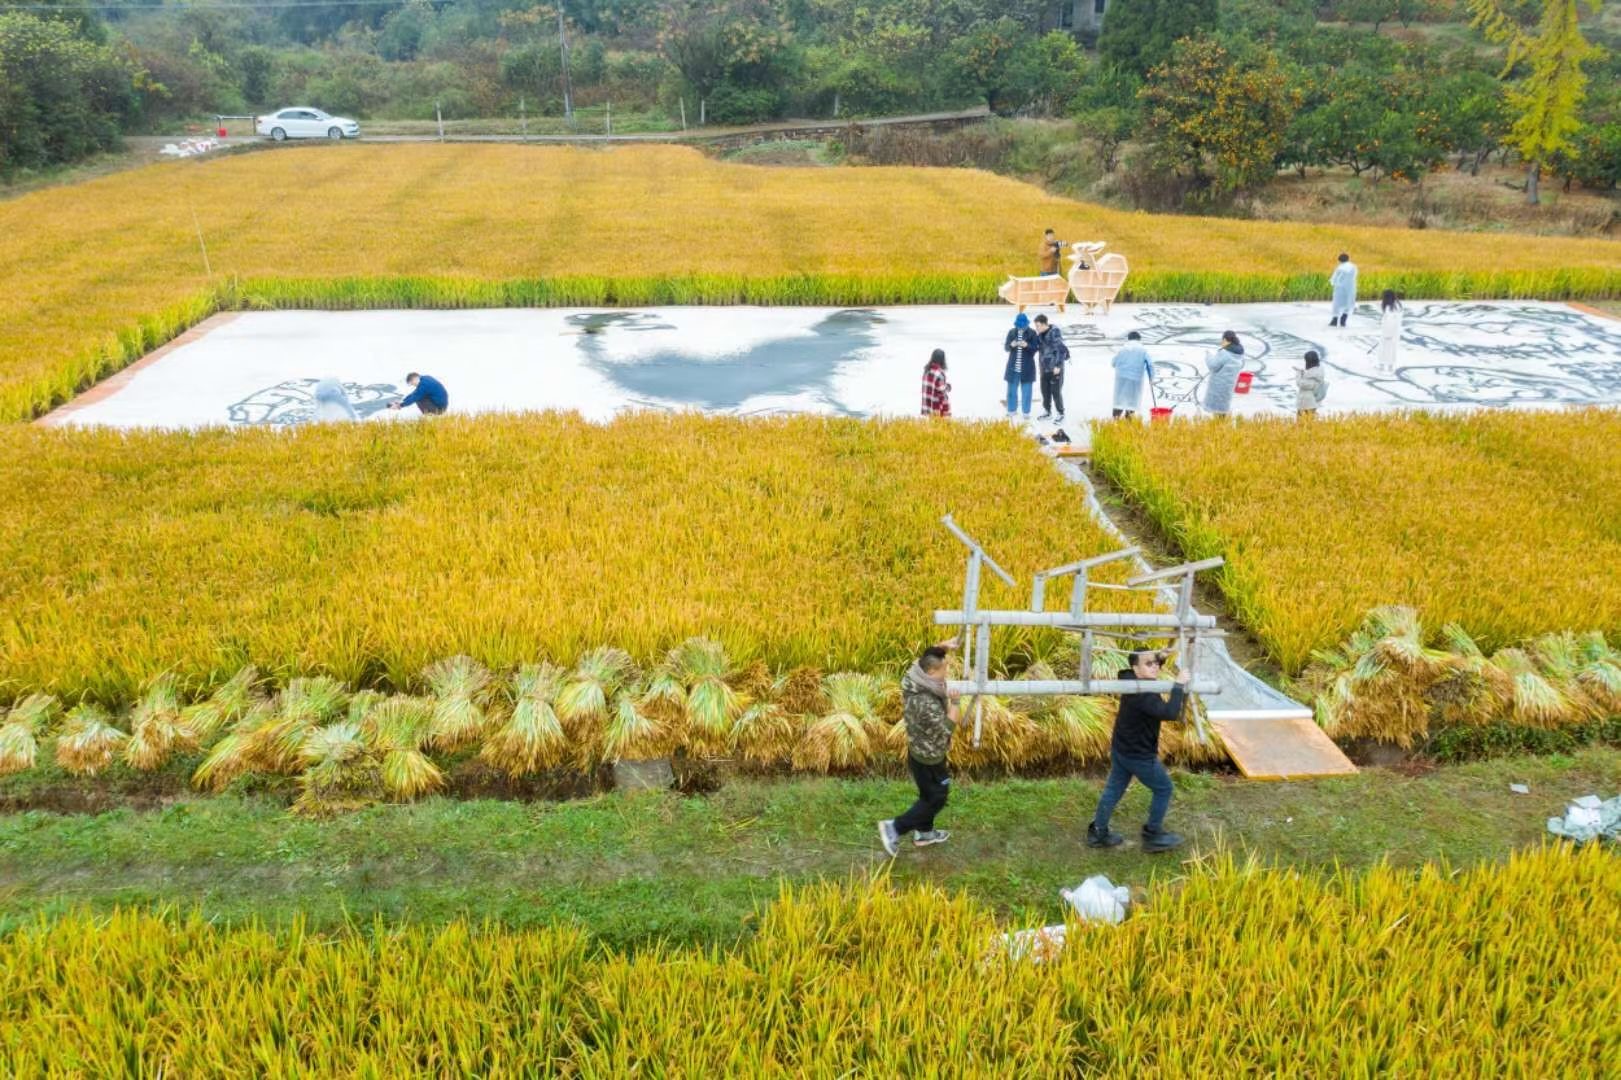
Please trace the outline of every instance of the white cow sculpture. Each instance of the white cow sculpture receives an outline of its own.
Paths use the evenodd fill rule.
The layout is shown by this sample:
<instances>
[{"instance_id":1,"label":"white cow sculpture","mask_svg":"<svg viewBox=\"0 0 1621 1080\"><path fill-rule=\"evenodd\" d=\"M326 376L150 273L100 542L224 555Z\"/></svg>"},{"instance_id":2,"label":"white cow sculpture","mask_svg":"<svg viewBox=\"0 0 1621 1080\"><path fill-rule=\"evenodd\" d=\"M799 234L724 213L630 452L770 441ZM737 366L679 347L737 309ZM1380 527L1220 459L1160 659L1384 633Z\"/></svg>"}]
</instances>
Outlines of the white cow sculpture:
<instances>
[{"instance_id":1,"label":"white cow sculpture","mask_svg":"<svg viewBox=\"0 0 1621 1080\"><path fill-rule=\"evenodd\" d=\"M1118 253L1105 253L1106 242L1077 242L1071 244L1070 258L1072 265L1067 277L1052 275L1033 277L1011 276L998 290L998 295L1022 311L1029 307L1051 306L1063 313L1072 291L1084 314L1107 313L1122 288L1128 273L1127 259Z\"/></svg>"}]
</instances>

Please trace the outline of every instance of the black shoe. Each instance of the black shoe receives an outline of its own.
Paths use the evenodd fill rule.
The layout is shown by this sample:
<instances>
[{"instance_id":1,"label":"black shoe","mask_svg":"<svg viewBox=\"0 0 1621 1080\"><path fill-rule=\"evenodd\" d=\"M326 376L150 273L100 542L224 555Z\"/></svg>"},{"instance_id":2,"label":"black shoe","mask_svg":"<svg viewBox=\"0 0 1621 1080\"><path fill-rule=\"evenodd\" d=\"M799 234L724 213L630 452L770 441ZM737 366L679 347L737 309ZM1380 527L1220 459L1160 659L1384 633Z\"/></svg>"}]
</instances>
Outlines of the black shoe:
<instances>
[{"instance_id":1,"label":"black shoe","mask_svg":"<svg viewBox=\"0 0 1621 1080\"><path fill-rule=\"evenodd\" d=\"M1089 847L1098 848L1112 848L1118 846L1124 842L1124 837L1114 831L1100 832L1095 822L1088 823L1087 834L1087 843Z\"/></svg>"},{"instance_id":2,"label":"black shoe","mask_svg":"<svg viewBox=\"0 0 1621 1080\"><path fill-rule=\"evenodd\" d=\"M1045 411L1038 415L1037 419L1040 421L1045 421L1051 419L1052 415L1050 411Z\"/></svg>"},{"instance_id":3,"label":"black shoe","mask_svg":"<svg viewBox=\"0 0 1621 1080\"><path fill-rule=\"evenodd\" d=\"M1071 443L1071 439L1063 429L1057 429L1050 440L1054 443L1060 443L1067 444Z\"/></svg>"},{"instance_id":4,"label":"black shoe","mask_svg":"<svg viewBox=\"0 0 1621 1080\"><path fill-rule=\"evenodd\" d=\"M1178 834L1163 830L1151 830L1145 827L1142 831L1142 849L1148 853L1159 853L1169 851L1181 846L1184 842L1184 838Z\"/></svg>"}]
</instances>

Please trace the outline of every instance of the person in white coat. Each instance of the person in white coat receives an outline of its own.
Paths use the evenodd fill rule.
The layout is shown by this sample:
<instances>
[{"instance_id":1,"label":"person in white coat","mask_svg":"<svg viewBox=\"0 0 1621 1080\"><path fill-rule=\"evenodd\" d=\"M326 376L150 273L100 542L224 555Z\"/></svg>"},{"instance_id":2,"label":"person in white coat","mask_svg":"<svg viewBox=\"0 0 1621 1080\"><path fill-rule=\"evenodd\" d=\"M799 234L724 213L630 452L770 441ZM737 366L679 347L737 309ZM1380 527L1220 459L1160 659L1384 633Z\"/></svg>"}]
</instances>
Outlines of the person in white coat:
<instances>
[{"instance_id":1,"label":"person in white coat","mask_svg":"<svg viewBox=\"0 0 1621 1080\"><path fill-rule=\"evenodd\" d=\"M1319 353L1315 350L1309 350L1304 353L1304 368L1297 373L1297 419L1306 420L1314 418L1326 394L1327 388L1327 380L1322 368Z\"/></svg>"},{"instance_id":2,"label":"person in white coat","mask_svg":"<svg viewBox=\"0 0 1621 1080\"><path fill-rule=\"evenodd\" d=\"M1232 399L1238 378L1244 366L1244 349L1235 332L1228 330L1223 332L1220 347L1211 353L1205 360L1208 371L1204 403L1205 409L1213 415L1225 417L1231 413Z\"/></svg>"},{"instance_id":3,"label":"person in white coat","mask_svg":"<svg viewBox=\"0 0 1621 1080\"><path fill-rule=\"evenodd\" d=\"M1358 269L1347 253L1341 253L1338 257L1338 265L1329 277L1332 290L1332 304L1330 326L1345 327L1348 317L1354 310L1356 301Z\"/></svg>"},{"instance_id":4,"label":"person in white coat","mask_svg":"<svg viewBox=\"0 0 1621 1080\"><path fill-rule=\"evenodd\" d=\"M1378 370L1386 372L1394 371L1402 331L1403 315L1401 301L1393 289L1385 289L1381 299L1381 324L1377 360Z\"/></svg>"},{"instance_id":5,"label":"person in white coat","mask_svg":"<svg viewBox=\"0 0 1621 1080\"><path fill-rule=\"evenodd\" d=\"M1138 331L1130 331L1127 336L1128 344L1117 353L1112 362L1115 375L1112 414L1114 418L1132 418L1140 406L1145 374L1150 381L1154 378L1154 369L1145 348L1140 344L1141 336Z\"/></svg>"},{"instance_id":6,"label":"person in white coat","mask_svg":"<svg viewBox=\"0 0 1621 1080\"><path fill-rule=\"evenodd\" d=\"M319 380L313 391L314 410L312 418L317 421L359 420L358 413L348 399L340 382L335 378L330 377Z\"/></svg>"}]
</instances>

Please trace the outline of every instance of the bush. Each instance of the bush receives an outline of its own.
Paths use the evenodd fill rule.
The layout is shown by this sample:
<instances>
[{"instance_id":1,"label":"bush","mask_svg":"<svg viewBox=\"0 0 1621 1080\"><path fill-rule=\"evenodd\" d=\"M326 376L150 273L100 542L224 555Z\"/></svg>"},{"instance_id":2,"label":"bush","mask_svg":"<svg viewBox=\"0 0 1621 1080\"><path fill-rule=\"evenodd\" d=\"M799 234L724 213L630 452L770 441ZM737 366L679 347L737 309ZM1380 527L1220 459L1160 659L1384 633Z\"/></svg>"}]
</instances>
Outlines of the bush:
<instances>
[{"instance_id":1,"label":"bush","mask_svg":"<svg viewBox=\"0 0 1621 1080\"><path fill-rule=\"evenodd\" d=\"M782 97L776 89L738 87L724 82L714 90L708 98L707 117L710 122L722 124L749 124L771 119L780 115L782 107Z\"/></svg>"}]
</instances>

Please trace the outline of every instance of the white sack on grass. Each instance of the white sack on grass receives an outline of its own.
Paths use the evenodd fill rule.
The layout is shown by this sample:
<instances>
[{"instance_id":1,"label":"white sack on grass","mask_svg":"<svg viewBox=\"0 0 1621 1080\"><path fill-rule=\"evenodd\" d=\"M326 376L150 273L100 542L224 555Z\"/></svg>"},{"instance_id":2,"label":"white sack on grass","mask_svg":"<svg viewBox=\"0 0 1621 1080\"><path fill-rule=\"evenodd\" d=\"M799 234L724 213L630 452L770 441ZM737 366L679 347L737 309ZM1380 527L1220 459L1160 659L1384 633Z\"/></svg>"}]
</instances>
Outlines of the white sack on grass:
<instances>
[{"instance_id":1,"label":"white sack on grass","mask_svg":"<svg viewBox=\"0 0 1621 1080\"><path fill-rule=\"evenodd\" d=\"M1571 801L1563 817L1548 818L1547 828L1550 833L1581 843L1600 838L1621 844L1621 795L1602 802L1594 795L1588 795Z\"/></svg>"},{"instance_id":2,"label":"white sack on grass","mask_svg":"<svg viewBox=\"0 0 1621 1080\"><path fill-rule=\"evenodd\" d=\"M1130 901L1130 890L1124 886L1115 886L1105 875L1096 875L1087 879L1079 886L1071 890L1061 890L1060 894L1071 906L1083 921L1117 924L1124 920Z\"/></svg>"}]
</instances>

